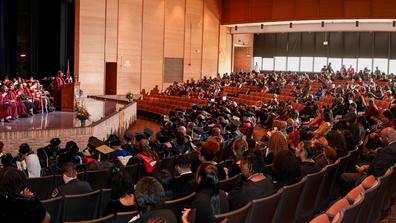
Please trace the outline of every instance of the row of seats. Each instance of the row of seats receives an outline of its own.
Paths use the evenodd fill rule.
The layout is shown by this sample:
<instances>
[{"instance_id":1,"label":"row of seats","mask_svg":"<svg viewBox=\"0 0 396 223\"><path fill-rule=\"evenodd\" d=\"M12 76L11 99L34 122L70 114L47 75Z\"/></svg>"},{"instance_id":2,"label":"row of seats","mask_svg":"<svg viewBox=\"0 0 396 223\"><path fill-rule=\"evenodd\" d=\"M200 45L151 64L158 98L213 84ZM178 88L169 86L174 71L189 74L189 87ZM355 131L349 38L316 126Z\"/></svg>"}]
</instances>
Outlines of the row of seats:
<instances>
[{"instance_id":1,"label":"row of seats","mask_svg":"<svg viewBox=\"0 0 396 223\"><path fill-rule=\"evenodd\" d=\"M315 214L323 212L327 208L331 201L335 200L338 196L340 192L339 178L342 173L350 169L358 158L360 150L356 149L339 159L333 164L328 165L319 172L307 175L298 183L284 187L271 196L260 199L254 200L243 207L237 210L215 216L215 222L221 222L225 220L231 223L251 223L255 222L266 223L276 223L293 222L297 223L308 222Z\"/></svg>"},{"instance_id":2,"label":"row of seats","mask_svg":"<svg viewBox=\"0 0 396 223\"><path fill-rule=\"evenodd\" d=\"M363 182L350 191L346 196L338 200L328 208L326 212L314 218L310 223L324 223L337 222L354 223L352 222L361 223L379 222L381 218L388 210L394 198L396 198L396 165L389 169L385 174L377 179L373 176L369 176L364 179Z\"/></svg>"}]
</instances>

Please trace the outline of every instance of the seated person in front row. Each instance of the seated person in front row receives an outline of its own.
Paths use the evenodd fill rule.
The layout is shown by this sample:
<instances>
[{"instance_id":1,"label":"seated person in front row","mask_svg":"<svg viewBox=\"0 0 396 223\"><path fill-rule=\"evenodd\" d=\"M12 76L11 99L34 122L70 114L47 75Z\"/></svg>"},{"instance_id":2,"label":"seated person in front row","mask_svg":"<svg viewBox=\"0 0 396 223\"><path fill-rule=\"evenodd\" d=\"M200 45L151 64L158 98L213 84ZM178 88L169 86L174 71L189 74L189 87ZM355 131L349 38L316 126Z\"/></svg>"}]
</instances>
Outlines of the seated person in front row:
<instances>
[{"instance_id":1,"label":"seated person in front row","mask_svg":"<svg viewBox=\"0 0 396 223\"><path fill-rule=\"evenodd\" d=\"M136 210L135 202L135 198L133 194L134 190L133 186L133 181L127 172L121 171L114 176L111 181L111 202L107 206L102 216L106 216L110 214L114 214L118 212L128 212Z\"/></svg>"},{"instance_id":2,"label":"seated person in front row","mask_svg":"<svg viewBox=\"0 0 396 223\"><path fill-rule=\"evenodd\" d=\"M174 163L175 169L178 174L179 175L175 177L175 181L174 194L175 198L178 198L186 196L194 192L195 190L196 185L195 180L195 176L191 169L190 159L186 156L176 156L174 160Z\"/></svg>"},{"instance_id":3,"label":"seated person in front row","mask_svg":"<svg viewBox=\"0 0 396 223\"><path fill-rule=\"evenodd\" d=\"M52 196L53 197L68 195L74 195L87 193L92 192L92 189L88 182L77 179L77 173L76 168L74 164L70 162L63 164L62 171L63 175L63 181L65 183L61 185L53 191Z\"/></svg>"}]
</instances>

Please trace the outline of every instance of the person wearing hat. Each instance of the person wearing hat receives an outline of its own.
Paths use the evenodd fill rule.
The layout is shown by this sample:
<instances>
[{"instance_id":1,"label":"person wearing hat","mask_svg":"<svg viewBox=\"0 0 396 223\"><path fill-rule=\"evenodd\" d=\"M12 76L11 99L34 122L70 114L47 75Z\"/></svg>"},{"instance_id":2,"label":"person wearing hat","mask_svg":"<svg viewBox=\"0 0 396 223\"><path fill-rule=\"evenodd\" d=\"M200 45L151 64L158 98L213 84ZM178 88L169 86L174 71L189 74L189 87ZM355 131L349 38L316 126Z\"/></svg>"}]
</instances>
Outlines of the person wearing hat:
<instances>
[{"instance_id":1,"label":"person wearing hat","mask_svg":"<svg viewBox=\"0 0 396 223\"><path fill-rule=\"evenodd\" d=\"M42 176L41 175L41 167L39 159L37 155L33 152L28 144L24 143L19 146L19 161L17 161L17 165L20 170L26 171L29 178L38 177Z\"/></svg>"},{"instance_id":2,"label":"person wearing hat","mask_svg":"<svg viewBox=\"0 0 396 223\"><path fill-rule=\"evenodd\" d=\"M114 139L109 142L109 143L112 149L114 150L113 155L117 157L121 156L122 157L130 155L131 154L127 151L123 149L122 149L121 145L121 141L118 139Z\"/></svg>"},{"instance_id":3,"label":"person wearing hat","mask_svg":"<svg viewBox=\"0 0 396 223\"><path fill-rule=\"evenodd\" d=\"M201 163L209 163L215 165L218 169L218 174L219 180L223 180L226 179L226 174L223 165L219 164L214 161L216 155L220 150L220 145L217 141L213 139L210 139L206 141L201 145L201 148L198 157Z\"/></svg>"},{"instance_id":4,"label":"person wearing hat","mask_svg":"<svg viewBox=\"0 0 396 223\"><path fill-rule=\"evenodd\" d=\"M130 155L135 156L139 153L138 152L136 149L135 145L132 143L133 137L128 131L126 131L123 137L126 142L123 146L122 144L122 149L128 152Z\"/></svg>"}]
</instances>

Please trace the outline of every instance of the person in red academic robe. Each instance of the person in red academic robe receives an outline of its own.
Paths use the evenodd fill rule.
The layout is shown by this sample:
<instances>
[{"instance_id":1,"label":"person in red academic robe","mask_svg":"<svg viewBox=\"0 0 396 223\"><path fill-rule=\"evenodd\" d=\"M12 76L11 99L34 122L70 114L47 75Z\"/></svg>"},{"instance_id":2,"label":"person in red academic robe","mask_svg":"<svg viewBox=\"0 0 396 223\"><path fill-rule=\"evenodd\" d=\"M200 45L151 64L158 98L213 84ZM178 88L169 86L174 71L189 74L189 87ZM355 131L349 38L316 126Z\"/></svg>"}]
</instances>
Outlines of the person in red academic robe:
<instances>
[{"instance_id":1,"label":"person in red academic robe","mask_svg":"<svg viewBox=\"0 0 396 223\"><path fill-rule=\"evenodd\" d=\"M41 104L39 99L35 97L31 89L32 85L32 81L28 80L27 82L26 80L26 86L24 86L24 93L26 97L26 99L32 102L33 104L33 112L36 113L40 110L41 110Z\"/></svg>"},{"instance_id":2,"label":"person in red academic robe","mask_svg":"<svg viewBox=\"0 0 396 223\"><path fill-rule=\"evenodd\" d=\"M25 117L28 115L26 106L25 105L22 101L20 95L19 95L15 92L13 83L11 82L10 81L7 85L8 89L7 99L9 99L12 105L14 103L17 109L17 113L18 117Z\"/></svg>"},{"instance_id":3,"label":"person in red academic robe","mask_svg":"<svg viewBox=\"0 0 396 223\"><path fill-rule=\"evenodd\" d=\"M7 89L8 89L5 85L0 93L0 117L6 121L10 119L16 119L18 116L16 104L11 102L8 98L8 94Z\"/></svg>"},{"instance_id":4,"label":"person in red academic robe","mask_svg":"<svg viewBox=\"0 0 396 223\"><path fill-rule=\"evenodd\" d=\"M52 95L54 99L54 103L57 110L60 110L61 106L61 87L65 84L65 80L63 78L63 73L62 71L58 71L57 75L52 82Z\"/></svg>"}]
</instances>

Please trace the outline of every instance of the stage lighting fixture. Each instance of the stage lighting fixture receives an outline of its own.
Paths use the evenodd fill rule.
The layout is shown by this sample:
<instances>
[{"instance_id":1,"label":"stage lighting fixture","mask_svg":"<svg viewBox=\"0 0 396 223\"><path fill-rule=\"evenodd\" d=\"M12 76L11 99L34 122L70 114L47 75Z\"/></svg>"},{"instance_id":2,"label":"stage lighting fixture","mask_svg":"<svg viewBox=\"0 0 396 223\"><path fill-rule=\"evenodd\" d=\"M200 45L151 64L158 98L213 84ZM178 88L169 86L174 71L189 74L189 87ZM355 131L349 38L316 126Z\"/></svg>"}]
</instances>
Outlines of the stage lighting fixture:
<instances>
[{"instance_id":1,"label":"stage lighting fixture","mask_svg":"<svg viewBox=\"0 0 396 223\"><path fill-rule=\"evenodd\" d=\"M328 45L328 41L326 39L323 43L324 46L327 46Z\"/></svg>"}]
</instances>

